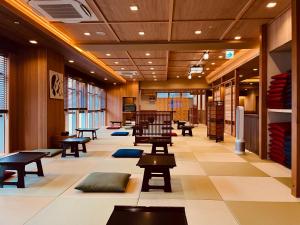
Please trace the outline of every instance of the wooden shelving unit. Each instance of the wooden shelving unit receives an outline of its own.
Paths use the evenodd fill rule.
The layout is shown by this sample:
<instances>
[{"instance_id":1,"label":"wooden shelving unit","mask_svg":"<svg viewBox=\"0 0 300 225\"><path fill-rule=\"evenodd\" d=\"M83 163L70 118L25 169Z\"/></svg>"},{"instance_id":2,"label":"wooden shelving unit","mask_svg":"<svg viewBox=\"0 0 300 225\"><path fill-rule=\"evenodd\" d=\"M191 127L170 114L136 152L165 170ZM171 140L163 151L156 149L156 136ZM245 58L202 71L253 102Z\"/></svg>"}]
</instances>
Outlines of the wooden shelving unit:
<instances>
[{"instance_id":1,"label":"wooden shelving unit","mask_svg":"<svg viewBox=\"0 0 300 225\"><path fill-rule=\"evenodd\" d=\"M216 142L225 140L224 139L224 102L222 101L214 101L208 103L208 118L207 124L208 122L207 131L207 136L211 139L216 140Z\"/></svg>"}]
</instances>

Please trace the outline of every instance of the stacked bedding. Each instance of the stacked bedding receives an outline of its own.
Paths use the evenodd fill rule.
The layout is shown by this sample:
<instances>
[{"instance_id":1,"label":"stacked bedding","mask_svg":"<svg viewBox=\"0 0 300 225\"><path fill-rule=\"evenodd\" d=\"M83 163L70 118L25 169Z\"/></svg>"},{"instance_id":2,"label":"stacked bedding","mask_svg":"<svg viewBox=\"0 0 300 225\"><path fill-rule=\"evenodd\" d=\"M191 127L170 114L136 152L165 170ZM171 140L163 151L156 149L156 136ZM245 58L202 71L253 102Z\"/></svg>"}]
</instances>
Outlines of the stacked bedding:
<instances>
[{"instance_id":1,"label":"stacked bedding","mask_svg":"<svg viewBox=\"0 0 300 225\"><path fill-rule=\"evenodd\" d=\"M269 155L270 159L283 165L289 168L291 168L291 123L270 123L269 126L270 138L269 151Z\"/></svg>"},{"instance_id":2,"label":"stacked bedding","mask_svg":"<svg viewBox=\"0 0 300 225\"><path fill-rule=\"evenodd\" d=\"M271 77L272 79L269 87L268 94L268 108L277 109L290 109L291 107L291 73L289 72L287 73L286 73L275 75Z\"/></svg>"}]
</instances>

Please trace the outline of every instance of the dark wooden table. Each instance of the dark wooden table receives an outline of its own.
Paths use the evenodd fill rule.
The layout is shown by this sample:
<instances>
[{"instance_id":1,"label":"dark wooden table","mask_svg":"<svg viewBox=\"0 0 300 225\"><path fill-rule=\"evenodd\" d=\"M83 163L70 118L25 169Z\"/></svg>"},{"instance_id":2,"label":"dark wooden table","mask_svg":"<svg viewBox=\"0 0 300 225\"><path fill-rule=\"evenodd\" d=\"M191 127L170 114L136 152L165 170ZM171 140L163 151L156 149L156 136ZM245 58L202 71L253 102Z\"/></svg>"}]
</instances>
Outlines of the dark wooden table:
<instances>
[{"instance_id":1,"label":"dark wooden table","mask_svg":"<svg viewBox=\"0 0 300 225\"><path fill-rule=\"evenodd\" d=\"M184 127L186 123L185 121L178 121L177 124L177 129L182 129L183 125Z\"/></svg>"},{"instance_id":2,"label":"dark wooden table","mask_svg":"<svg viewBox=\"0 0 300 225\"><path fill-rule=\"evenodd\" d=\"M187 221L184 207L155 207L133 206L115 206L113 211L106 225L121 225L119 224L126 225L188 225Z\"/></svg>"},{"instance_id":3,"label":"dark wooden table","mask_svg":"<svg viewBox=\"0 0 300 225\"><path fill-rule=\"evenodd\" d=\"M90 141L90 138L82 137L84 138L68 138L64 140L61 141L62 145L62 149L63 149L61 157L72 156L79 157L79 151L81 151L85 153L87 152L86 149L86 143ZM71 153L66 153L68 147L71 147ZM81 144L82 145L82 149L79 149L79 145Z\"/></svg>"},{"instance_id":4,"label":"dark wooden table","mask_svg":"<svg viewBox=\"0 0 300 225\"><path fill-rule=\"evenodd\" d=\"M26 174L36 174L39 176L44 176L43 170L42 167L41 158L45 157L48 153L36 152L18 152L18 153L6 156L7 157L0 158L0 188L3 188L3 185L15 185L19 188L25 188L25 185L24 178ZM16 170L17 172L18 178L17 182L8 182L3 180L5 170ZM25 171L25 166L31 163L36 163L37 169L37 171Z\"/></svg>"},{"instance_id":5,"label":"dark wooden table","mask_svg":"<svg viewBox=\"0 0 300 225\"><path fill-rule=\"evenodd\" d=\"M77 128L76 131L78 132L78 136L76 137L83 137L83 133L85 132L89 133L87 132L91 132L92 134L92 138L93 140L98 138L97 137L96 131L100 129L98 128Z\"/></svg>"},{"instance_id":6,"label":"dark wooden table","mask_svg":"<svg viewBox=\"0 0 300 225\"><path fill-rule=\"evenodd\" d=\"M140 168L144 168L144 173L142 187L142 191L147 192L151 189L164 189L165 192L170 192L172 191L171 187L170 174L170 168L172 168L176 166L176 164L174 154L144 154L146 155L142 155L137 164ZM157 185L149 185L149 182L152 177L163 177L164 179L164 185L161 186Z\"/></svg>"},{"instance_id":7,"label":"dark wooden table","mask_svg":"<svg viewBox=\"0 0 300 225\"><path fill-rule=\"evenodd\" d=\"M152 145L152 149L151 153L154 154L161 152L165 153L163 154L168 154L168 144L170 144L170 141L166 139L162 139L164 138L160 139L150 139L150 141L149 141ZM161 147L163 148L163 150L159 150L156 148Z\"/></svg>"},{"instance_id":8,"label":"dark wooden table","mask_svg":"<svg viewBox=\"0 0 300 225\"><path fill-rule=\"evenodd\" d=\"M116 124L117 124L121 127L122 126L122 122L120 121L110 121L113 127L115 123Z\"/></svg>"},{"instance_id":9,"label":"dark wooden table","mask_svg":"<svg viewBox=\"0 0 300 225\"><path fill-rule=\"evenodd\" d=\"M182 128L182 135L185 136L187 134L191 136L193 136L192 132L192 128L193 130L194 126L184 126L186 125L182 126L181 130ZM188 133L185 132L188 131Z\"/></svg>"}]
</instances>

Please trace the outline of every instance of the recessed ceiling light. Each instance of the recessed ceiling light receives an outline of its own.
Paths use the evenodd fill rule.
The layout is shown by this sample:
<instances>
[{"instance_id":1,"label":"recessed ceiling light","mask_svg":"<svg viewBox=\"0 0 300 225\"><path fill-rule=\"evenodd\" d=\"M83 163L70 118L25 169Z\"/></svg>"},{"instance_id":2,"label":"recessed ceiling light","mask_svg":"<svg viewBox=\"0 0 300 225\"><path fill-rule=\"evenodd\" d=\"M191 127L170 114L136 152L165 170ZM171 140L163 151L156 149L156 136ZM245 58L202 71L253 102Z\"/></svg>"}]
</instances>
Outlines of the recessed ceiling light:
<instances>
[{"instance_id":1,"label":"recessed ceiling light","mask_svg":"<svg viewBox=\"0 0 300 225\"><path fill-rule=\"evenodd\" d=\"M253 85L253 83L250 83L248 84Z\"/></svg>"},{"instance_id":2,"label":"recessed ceiling light","mask_svg":"<svg viewBox=\"0 0 300 225\"><path fill-rule=\"evenodd\" d=\"M238 76L241 78L244 76L242 74Z\"/></svg>"},{"instance_id":3,"label":"recessed ceiling light","mask_svg":"<svg viewBox=\"0 0 300 225\"><path fill-rule=\"evenodd\" d=\"M206 70L210 70L210 68L206 68Z\"/></svg>"},{"instance_id":4,"label":"recessed ceiling light","mask_svg":"<svg viewBox=\"0 0 300 225\"><path fill-rule=\"evenodd\" d=\"M154 81L157 81L157 79L154 79Z\"/></svg>"},{"instance_id":5,"label":"recessed ceiling light","mask_svg":"<svg viewBox=\"0 0 300 225\"><path fill-rule=\"evenodd\" d=\"M239 36L235 36L234 38L235 40L239 40L243 37Z\"/></svg>"},{"instance_id":6,"label":"recessed ceiling light","mask_svg":"<svg viewBox=\"0 0 300 225\"><path fill-rule=\"evenodd\" d=\"M21 23L19 21L15 21L12 23L19 25Z\"/></svg>"},{"instance_id":7,"label":"recessed ceiling light","mask_svg":"<svg viewBox=\"0 0 300 225\"><path fill-rule=\"evenodd\" d=\"M33 44L37 44L39 43L35 40L29 40L29 43Z\"/></svg>"},{"instance_id":8,"label":"recessed ceiling light","mask_svg":"<svg viewBox=\"0 0 300 225\"><path fill-rule=\"evenodd\" d=\"M104 78L105 81L109 79L105 78Z\"/></svg>"},{"instance_id":9,"label":"recessed ceiling light","mask_svg":"<svg viewBox=\"0 0 300 225\"><path fill-rule=\"evenodd\" d=\"M205 74L205 72L202 72L202 74Z\"/></svg>"},{"instance_id":10,"label":"recessed ceiling light","mask_svg":"<svg viewBox=\"0 0 300 225\"><path fill-rule=\"evenodd\" d=\"M137 33L141 36L144 36L146 34L142 31L141 31Z\"/></svg>"},{"instance_id":11,"label":"recessed ceiling light","mask_svg":"<svg viewBox=\"0 0 300 225\"><path fill-rule=\"evenodd\" d=\"M205 60L208 60L209 58L209 53L207 52L205 52L203 56L204 61Z\"/></svg>"},{"instance_id":12,"label":"recessed ceiling light","mask_svg":"<svg viewBox=\"0 0 300 225\"><path fill-rule=\"evenodd\" d=\"M177 75L176 77L179 78L181 77Z\"/></svg>"},{"instance_id":13,"label":"recessed ceiling light","mask_svg":"<svg viewBox=\"0 0 300 225\"><path fill-rule=\"evenodd\" d=\"M98 31L94 33L98 34L96 35L105 36L106 34L107 33L100 31Z\"/></svg>"},{"instance_id":14,"label":"recessed ceiling light","mask_svg":"<svg viewBox=\"0 0 300 225\"><path fill-rule=\"evenodd\" d=\"M145 53L146 56L150 56L152 54L148 53Z\"/></svg>"},{"instance_id":15,"label":"recessed ceiling light","mask_svg":"<svg viewBox=\"0 0 300 225\"><path fill-rule=\"evenodd\" d=\"M134 5L132 5L131 7L130 5L130 10L133 11L138 11L139 10L138 6Z\"/></svg>"},{"instance_id":16,"label":"recessed ceiling light","mask_svg":"<svg viewBox=\"0 0 300 225\"><path fill-rule=\"evenodd\" d=\"M153 78L156 78L156 75L154 75Z\"/></svg>"},{"instance_id":17,"label":"recessed ceiling light","mask_svg":"<svg viewBox=\"0 0 300 225\"><path fill-rule=\"evenodd\" d=\"M86 36L90 36L92 34L88 32L86 32L82 33Z\"/></svg>"},{"instance_id":18,"label":"recessed ceiling light","mask_svg":"<svg viewBox=\"0 0 300 225\"><path fill-rule=\"evenodd\" d=\"M119 62L117 61L113 62L116 64L119 64Z\"/></svg>"},{"instance_id":19,"label":"recessed ceiling light","mask_svg":"<svg viewBox=\"0 0 300 225\"><path fill-rule=\"evenodd\" d=\"M201 34L203 32L200 30L196 30L194 33L197 35Z\"/></svg>"},{"instance_id":20,"label":"recessed ceiling light","mask_svg":"<svg viewBox=\"0 0 300 225\"><path fill-rule=\"evenodd\" d=\"M150 70L154 70L153 66L152 68L151 66Z\"/></svg>"},{"instance_id":21,"label":"recessed ceiling light","mask_svg":"<svg viewBox=\"0 0 300 225\"><path fill-rule=\"evenodd\" d=\"M94 71L90 71L91 75L92 74L96 73Z\"/></svg>"},{"instance_id":22,"label":"recessed ceiling light","mask_svg":"<svg viewBox=\"0 0 300 225\"><path fill-rule=\"evenodd\" d=\"M125 70L124 66L123 68L122 66L121 70Z\"/></svg>"},{"instance_id":23,"label":"recessed ceiling light","mask_svg":"<svg viewBox=\"0 0 300 225\"><path fill-rule=\"evenodd\" d=\"M203 76L199 75L198 78L201 78Z\"/></svg>"},{"instance_id":24,"label":"recessed ceiling light","mask_svg":"<svg viewBox=\"0 0 300 225\"><path fill-rule=\"evenodd\" d=\"M258 69L257 68L253 68L253 71L258 71Z\"/></svg>"},{"instance_id":25,"label":"recessed ceiling light","mask_svg":"<svg viewBox=\"0 0 300 225\"><path fill-rule=\"evenodd\" d=\"M213 63L212 61L211 65L215 65L214 61Z\"/></svg>"},{"instance_id":26,"label":"recessed ceiling light","mask_svg":"<svg viewBox=\"0 0 300 225\"><path fill-rule=\"evenodd\" d=\"M246 91L249 89L244 89Z\"/></svg>"},{"instance_id":27,"label":"recessed ceiling light","mask_svg":"<svg viewBox=\"0 0 300 225\"><path fill-rule=\"evenodd\" d=\"M111 54L110 53L106 53L106 56L111 56Z\"/></svg>"},{"instance_id":28,"label":"recessed ceiling light","mask_svg":"<svg viewBox=\"0 0 300 225\"><path fill-rule=\"evenodd\" d=\"M118 84L114 82L113 85L114 85Z\"/></svg>"},{"instance_id":29,"label":"recessed ceiling light","mask_svg":"<svg viewBox=\"0 0 300 225\"><path fill-rule=\"evenodd\" d=\"M221 55L217 57L220 59L222 59L224 57Z\"/></svg>"},{"instance_id":30,"label":"recessed ceiling light","mask_svg":"<svg viewBox=\"0 0 300 225\"><path fill-rule=\"evenodd\" d=\"M133 81L137 81L136 80L134 77Z\"/></svg>"},{"instance_id":31,"label":"recessed ceiling light","mask_svg":"<svg viewBox=\"0 0 300 225\"><path fill-rule=\"evenodd\" d=\"M156 72L152 72L152 75L156 74L154 73Z\"/></svg>"},{"instance_id":32,"label":"recessed ceiling light","mask_svg":"<svg viewBox=\"0 0 300 225\"><path fill-rule=\"evenodd\" d=\"M278 4L275 2L270 2L265 6L268 8L273 8Z\"/></svg>"},{"instance_id":33,"label":"recessed ceiling light","mask_svg":"<svg viewBox=\"0 0 300 225\"><path fill-rule=\"evenodd\" d=\"M149 61L148 64L152 64L152 61Z\"/></svg>"},{"instance_id":34,"label":"recessed ceiling light","mask_svg":"<svg viewBox=\"0 0 300 225\"><path fill-rule=\"evenodd\" d=\"M68 60L69 63L74 63L74 60Z\"/></svg>"}]
</instances>

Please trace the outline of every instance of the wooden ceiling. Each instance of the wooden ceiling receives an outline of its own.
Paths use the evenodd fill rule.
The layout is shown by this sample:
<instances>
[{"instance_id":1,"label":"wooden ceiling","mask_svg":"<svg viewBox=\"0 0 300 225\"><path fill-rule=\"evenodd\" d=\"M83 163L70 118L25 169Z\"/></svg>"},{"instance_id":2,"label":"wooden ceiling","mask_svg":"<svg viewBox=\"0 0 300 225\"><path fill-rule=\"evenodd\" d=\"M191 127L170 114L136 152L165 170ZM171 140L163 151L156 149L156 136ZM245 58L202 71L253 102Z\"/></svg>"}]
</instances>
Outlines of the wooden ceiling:
<instances>
[{"instance_id":1,"label":"wooden ceiling","mask_svg":"<svg viewBox=\"0 0 300 225\"><path fill-rule=\"evenodd\" d=\"M97 17L98 21L92 21L75 24L67 24L58 22L52 23L75 41L78 45L91 46L88 50L116 71L137 71L138 76L126 76L127 81L133 79L142 80L165 80L169 78L186 78L191 65L197 64L204 54L203 49L188 50L182 49L175 50L173 49L155 50L150 46L161 43L198 43L206 41L212 41L219 42L233 40L235 36L241 36L243 41L258 40L260 25L271 21L290 7L290 0L276 0L277 4L275 8L270 9L265 7L270 0L85 0ZM195 76L205 76L219 66L226 62L224 54L226 49L218 47L219 49L210 51L210 59L201 62L205 67L205 73ZM92 47L108 44L121 44L126 43L124 47L118 50L101 50ZM135 44L146 43L145 49L135 48ZM138 7L138 11L131 11L129 7L134 5ZM85 36L83 32L89 32L91 36ZM197 29L201 34L194 34ZM144 32L143 36L139 35L140 31Z\"/></svg>"}]
</instances>

